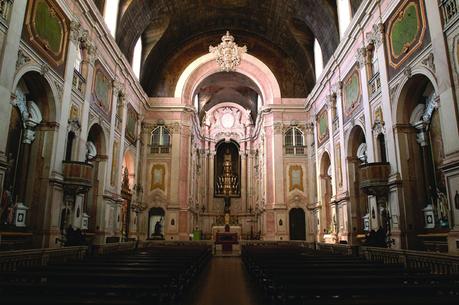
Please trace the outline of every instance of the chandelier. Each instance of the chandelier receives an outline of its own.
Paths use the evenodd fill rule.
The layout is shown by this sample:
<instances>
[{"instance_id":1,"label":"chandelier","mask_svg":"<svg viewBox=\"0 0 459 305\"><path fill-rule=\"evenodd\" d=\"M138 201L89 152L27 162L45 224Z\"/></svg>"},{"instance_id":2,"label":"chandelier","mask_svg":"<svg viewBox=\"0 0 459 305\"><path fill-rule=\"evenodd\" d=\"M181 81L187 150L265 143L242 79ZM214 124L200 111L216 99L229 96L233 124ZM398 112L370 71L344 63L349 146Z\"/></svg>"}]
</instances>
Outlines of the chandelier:
<instances>
[{"instance_id":1,"label":"chandelier","mask_svg":"<svg viewBox=\"0 0 459 305\"><path fill-rule=\"evenodd\" d=\"M227 72L234 71L237 66L239 65L243 54L247 52L247 46L239 47L234 41L234 37L230 35L228 30L225 35L221 37L222 42L217 46L209 46L209 52L214 55L219 66L221 71L225 71Z\"/></svg>"}]
</instances>

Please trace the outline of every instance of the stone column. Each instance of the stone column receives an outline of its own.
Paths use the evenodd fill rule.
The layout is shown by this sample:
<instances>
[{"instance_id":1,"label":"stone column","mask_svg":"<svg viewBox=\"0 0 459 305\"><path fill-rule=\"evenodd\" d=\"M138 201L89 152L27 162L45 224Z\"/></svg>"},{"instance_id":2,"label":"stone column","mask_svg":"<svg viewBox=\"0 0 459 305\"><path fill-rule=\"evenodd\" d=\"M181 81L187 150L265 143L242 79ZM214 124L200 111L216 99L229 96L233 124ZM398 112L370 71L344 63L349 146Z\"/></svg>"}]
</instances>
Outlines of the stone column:
<instances>
[{"instance_id":1,"label":"stone column","mask_svg":"<svg viewBox=\"0 0 459 305\"><path fill-rule=\"evenodd\" d=\"M363 47L358 50L358 59L360 71L360 75L362 95L361 94L363 109L364 119L364 123L365 139L367 147L367 162L374 162L374 149L373 138L371 135L371 125L372 119L370 105L368 87L368 78L366 68L369 63L368 60L367 47Z\"/></svg>"},{"instance_id":2,"label":"stone column","mask_svg":"<svg viewBox=\"0 0 459 305\"><path fill-rule=\"evenodd\" d=\"M389 210L392 216L391 231L392 237L395 237L396 241L394 248L400 248L401 244L400 240L402 235L398 223L398 219L400 219L399 198L401 195L401 184L398 183L400 168L398 168L397 155L397 150L395 140L396 136L392 127L394 126L396 121L395 116L392 112L392 98L389 86L389 78L387 68L388 67L384 44L384 24L380 23L377 23L373 25L372 31L366 34L366 38L372 43L374 47L373 56L377 57L379 66L379 75L381 87L381 105L383 121L380 126L385 126L386 157L391 166L391 176L389 179L389 197L388 204ZM394 223L394 219L397 219L397 223Z\"/></svg>"},{"instance_id":3,"label":"stone column","mask_svg":"<svg viewBox=\"0 0 459 305\"><path fill-rule=\"evenodd\" d=\"M7 166L7 161L6 150L12 105L10 103L12 91L14 91L13 84L18 62L18 53L19 47L26 9L27 1L14 1L11 8L11 12L8 30L2 43L3 51L0 58L0 111L1 117L0 124L0 128L3 132L0 133L0 194L3 194L3 181Z\"/></svg>"},{"instance_id":4,"label":"stone column","mask_svg":"<svg viewBox=\"0 0 459 305\"><path fill-rule=\"evenodd\" d=\"M174 122L169 128L171 135L171 146L172 144L171 153L171 158L174 162L171 162L170 175L170 186L171 184L170 193L170 198L169 207L173 207L178 208L180 204L179 201L179 197L180 165L179 161L181 157L181 144L180 123Z\"/></svg>"},{"instance_id":5,"label":"stone column","mask_svg":"<svg viewBox=\"0 0 459 305\"><path fill-rule=\"evenodd\" d=\"M209 212L212 207L216 208L213 203L214 203L214 199L213 201L214 195L214 177L215 157L216 155L215 148L212 148L208 154L207 153L208 159L208 199L208 205L207 209Z\"/></svg>"},{"instance_id":6,"label":"stone column","mask_svg":"<svg viewBox=\"0 0 459 305\"><path fill-rule=\"evenodd\" d=\"M86 76L86 84L84 96L84 99L81 117L81 129L79 142L78 147L78 160L82 161L86 161L86 154L87 150L86 146L87 140L90 124L89 120L90 104L92 101L92 86L94 75L94 65L96 57L96 49L94 45L90 42L86 34L80 39L81 43L81 47L86 56L83 60L82 64L85 68Z\"/></svg>"},{"instance_id":7,"label":"stone column","mask_svg":"<svg viewBox=\"0 0 459 305\"><path fill-rule=\"evenodd\" d=\"M107 149L107 156L108 158L106 176L106 181L110 181L111 171L111 165L113 162L113 147L115 139L115 125L117 109L119 101L120 96L120 92L122 89L121 84L116 80L114 80L112 85L112 96L111 109L110 128L109 141ZM114 191L116 192L118 185L116 182ZM121 138L120 141L120 146L121 148L121 143L125 140ZM121 178L116 175L116 180ZM109 182L108 184L110 188L111 187ZM117 170L120 171L120 169ZM123 124L124 126L124 121Z\"/></svg>"},{"instance_id":8,"label":"stone column","mask_svg":"<svg viewBox=\"0 0 459 305\"><path fill-rule=\"evenodd\" d=\"M285 208L284 195L284 171L283 156L284 152L283 137L283 126L282 122L275 122L273 126L272 146L271 155L273 167L273 178L274 196L273 200L274 207L279 208Z\"/></svg>"},{"instance_id":9,"label":"stone column","mask_svg":"<svg viewBox=\"0 0 459 305\"><path fill-rule=\"evenodd\" d=\"M125 146L126 138L125 136L126 132L127 118L127 103L125 97L124 89L121 89L119 93L119 98L118 107L122 107L122 122L120 139L119 156L118 154L119 159L114 161L117 162L117 168L118 172L114 175L118 178L116 178L116 193L121 195L121 191L122 179L124 173L122 167L123 162L124 158Z\"/></svg>"},{"instance_id":10,"label":"stone column","mask_svg":"<svg viewBox=\"0 0 459 305\"><path fill-rule=\"evenodd\" d=\"M241 189L240 187L241 195L241 212L244 213L247 211L247 155L244 148L240 151L241 163Z\"/></svg>"},{"instance_id":11,"label":"stone column","mask_svg":"<svg viewBox=\"0 0 459 305\"><path fill-rule=\"evenodd\" d=\"M53 173L62 173L62 162L64 159L66 146L67 130L69 116L72 97L74 67L78 52L79 52L80 24L76 21L72 21L70 25L71 32L70 35L70 40L68 48L67 55L64 79L64 83L61 101L57 102L63 106L60 110L60 119L58 131L53 154L54 158Z\"/></svg>"}]
</instances>

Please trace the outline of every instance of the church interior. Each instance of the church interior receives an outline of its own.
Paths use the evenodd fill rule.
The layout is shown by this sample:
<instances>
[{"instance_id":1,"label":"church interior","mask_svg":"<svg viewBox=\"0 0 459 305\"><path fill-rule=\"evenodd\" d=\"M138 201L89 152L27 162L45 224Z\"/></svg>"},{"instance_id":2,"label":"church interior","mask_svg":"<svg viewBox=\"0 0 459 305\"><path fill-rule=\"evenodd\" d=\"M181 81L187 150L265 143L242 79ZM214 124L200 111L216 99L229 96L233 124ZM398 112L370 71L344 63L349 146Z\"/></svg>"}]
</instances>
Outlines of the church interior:
<instances>
[{"instance_id":1,"label":"church interior","mask_svg":"<svg viewBox=\"0 0 459 305\"><path fill-rule=\"evenodd\" d=\"M6 304L181 304L185 305L268 304L278 305L313 304L456 304L459 297L459 0L0 0L0 227L0 300Z\"/></svg>"}]
</instances>

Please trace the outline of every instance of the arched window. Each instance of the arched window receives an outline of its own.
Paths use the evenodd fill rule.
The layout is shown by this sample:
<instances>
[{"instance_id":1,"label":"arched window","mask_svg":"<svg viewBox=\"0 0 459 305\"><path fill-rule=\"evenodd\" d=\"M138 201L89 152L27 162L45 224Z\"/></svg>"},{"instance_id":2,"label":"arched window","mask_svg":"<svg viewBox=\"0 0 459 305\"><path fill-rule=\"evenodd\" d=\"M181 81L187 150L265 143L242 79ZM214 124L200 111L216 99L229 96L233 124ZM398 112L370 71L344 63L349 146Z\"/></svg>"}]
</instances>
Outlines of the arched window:
<instances>
[{"instance_id":1,"label":"arched window","mask_svg":"<svg viewBox=\"0 0 459 305\"><path fill-rule=\"evenodd\" d=\"M170 133L168 129L164 126L163 125L159 125L152 131L151 138L151 153L169 153L171 144L170 141Z\"/></svg>"},{"instance_id":2,"label":"arched window","mask_svg":"<svg viewBox=\"0 0 459 305\"><path fill-rule=\"evenodd\" d=\"M348 0L336 0L338 17L339 30L340 34L340 38L342 38L348 27L350 23L351 19L351 10L350 1Z\"/></svg>"},{"instance_id":3,"label":"arched window","mask_svg":"<svg viewBox=\"0 0 459 305\"><path fill-rule=\"evenodd\" d=\"M139 38L135 46L133 55L132 66L134 73L137 77L138 80L140 77L141 66L142 46L142 40L143 39Z\"/></svg>"},{"instance_id":4,"label":"arched window","mask_svg":"<svg viewBox=\"0 0 459 305\"><path fill-rule=\"evenodd\" d=\"M82 53L81 48L78 48L77 55L74 66L74 70L81 74L81 69L82 57Z\"/></svg>"},{"instance_id":5,"label":"arched window","mask_svg":"<svg viewBox=\"0 0 459 305\"><path fill-rule=\"evenodd\" d=\"M284 138L285 153L287 154L294 155L304 155L305 153L304 140L304 134L300 129L296 127L292 127L286 131Z\"/></svg>"},{"instance_id":6,"label":"arched window","mask_svg":"<svg viewBox=\"0 0 459 305\"><path fill-rule=\"evenodd\" d=\"M321 76L323 69L323 57L321 48L319 43L316 38L314 42L314 59L315 67L316 81Z\"/></svg>"},{"instance_id":7,"label":"arched window","mask_svg":"<svg viewBox=\"0 0 459 305\"><path fill-rule=\"evenodd\" d=\"M105 22L109 30L113 37L115 37L117 22L119 6L119 0L111 0L104 5L104 10L103 14Z\"/></svg>"},{"instance_id":8,"label":"arched window","mask_svg":"<svg viewBox=\"0 0 459 305\"><path fill-rule=\"evenodd\" d=\"M383 162L387 162L386 150L385 137L383 133L379 134L377 138L379 146L380 154L380 161Z\"/></svg>"}]
</instances>

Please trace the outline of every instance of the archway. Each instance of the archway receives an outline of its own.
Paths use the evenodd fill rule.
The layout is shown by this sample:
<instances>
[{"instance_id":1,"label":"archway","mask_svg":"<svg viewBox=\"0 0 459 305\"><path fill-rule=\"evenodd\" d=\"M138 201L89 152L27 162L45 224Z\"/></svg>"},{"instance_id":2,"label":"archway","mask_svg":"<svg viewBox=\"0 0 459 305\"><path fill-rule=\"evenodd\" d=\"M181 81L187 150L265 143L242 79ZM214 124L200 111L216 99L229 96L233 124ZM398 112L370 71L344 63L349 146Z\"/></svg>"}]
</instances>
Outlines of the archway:
<instances>
[{"instance_id":1,"label":"archway","mask_svg":"<svg viewBox=\"0 0 459 305\"><path fill-rule=\"evenodd\" d=\"M121 205L120 215L121 227L121 234L125 239L129 238L130 234L132 218L131 215L132 191L134 187L135 175L135 156L131 150L127 150L124 155L122 169L123 176L122 181L121 193L123 201Z\"/></svg>"},{"instance_id":2,"label":"archway","mask_svg":"<svg viewBox=\"0 0 459 305\"><path fill-rule=\"evenodd\" d=\"M53 150L53 144L57 127L55 127L55 100L50 86L46 79L36 71L23 73L14 90L14 96L8 131L7 145L5 153L8 160L8 165L5 176L2 195L1 224L13 229L17 227L30 227L32 232L39 232L45 236L51 225L56 222L55 228L58 229L58 221L54 222L51 218L46 216L49 212L47 192L49 185L50 167ZM28 209L27 217L21 216L15 212L20 205L25 205ZM35 244L40 246L50 241L42 239L37 233L34 237ZM56 213L57 219L60 213Z\"/></svg>"},{"instance_id":3,"label":"archway","mask_svg":"<svg viewBox=\"0 0 459 305\"><path fill-rule=\"evenodd\" d=\"M149 216L148 227L148 238L151 239L164 239L164 228L165 212L163 208L158 207L154 207L149 210L148 218Z\"/></svg>"},{"instance_id":4,"label":"archway","mask_svg":"<svg viewBox=\"0 0 459 305\"><path fill-rule=\"evenodd\" d=\"M332 186L331 181L332 177L331 172L331 163L329 155L326 151L322 156L320 166L320 175L321 191L320 198L322 205L323 210L321 219L322 221L322 227L325 234L334 232L332 221L331 208Z\"/></svg>"},{"instance_id":5,"label":"archway","mask_svg":"<svg viewBox=\"0 0 459 305\"><path fill-rule=\"evenodd\" d=\"M370 213L368 205L368 197L360 189L360 183L359 166L367 161L366 143L364 131L358 124L351 129L349 136L347 148L347 170L349 185L349 192L351 223L352 232L351 239L352 244L358 243L357 236L359 235L363 235L364 231L370 231L370 215L371 213L371 219L374 223L376 220L376 211L373 209Z\"/></svg>"},{"instance_id":6,"label":"archway","mask_svg":"<svg viewBox=\"0 0 459 305\"><path fill-rule=\"evenodd\" d=\"M440 167L444 157L440 117L436 109L438 105L438 99L433 85L429 78L421 74L416 74L407 81L401 91L396 108L396 121L395 136L399 146L400 172L402 180L403 207L400 209L405 212L405 229L408 247L414 249L425 249L419 234L446 233L451 226L450 207L446 194L445 180Z\"/></svg>"},{"instance_id":7,"label":"archway","mask_svg":"<svg viewBox=\"0 0 459 305\"><path fill-rule=\"evenodd\" d=\"M289 222L290 240L305 240L306 236L305 211L301 208L292 208L289 212Z\"/></svg>"},{"instance_id":8,"label":"archway","mask_svg":"<svg viewBox=\"0 0 459 305\"><path fill-rule=\"evenodd\" d=\"M104 229L100 226L104 224L98 212L100 204L102 206L102 199L104 188L106 160L106 144L104 132L102 128L99 124L93 124L89 130L87 141L87 152L86 157L87 161L93 164L93 180L92 187L86 196L84 211L89 215L88 230L90 233L94 233Z\"/></svg>"}]
</instances>

